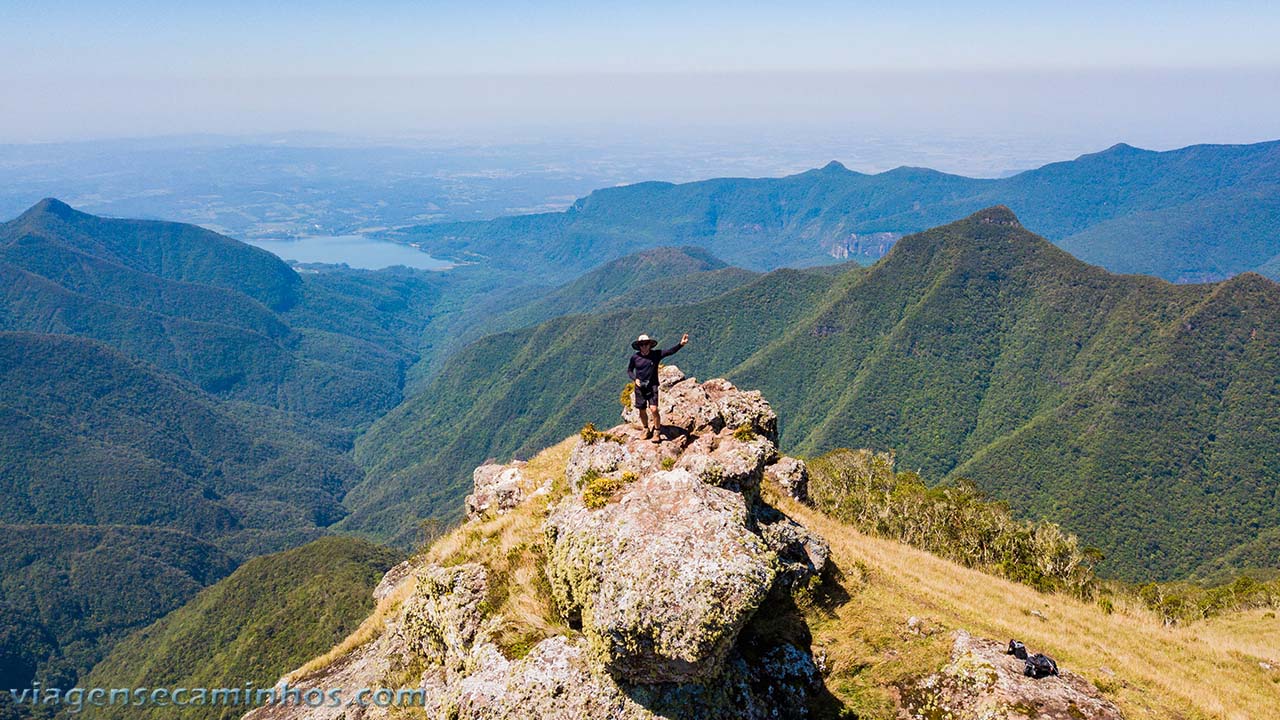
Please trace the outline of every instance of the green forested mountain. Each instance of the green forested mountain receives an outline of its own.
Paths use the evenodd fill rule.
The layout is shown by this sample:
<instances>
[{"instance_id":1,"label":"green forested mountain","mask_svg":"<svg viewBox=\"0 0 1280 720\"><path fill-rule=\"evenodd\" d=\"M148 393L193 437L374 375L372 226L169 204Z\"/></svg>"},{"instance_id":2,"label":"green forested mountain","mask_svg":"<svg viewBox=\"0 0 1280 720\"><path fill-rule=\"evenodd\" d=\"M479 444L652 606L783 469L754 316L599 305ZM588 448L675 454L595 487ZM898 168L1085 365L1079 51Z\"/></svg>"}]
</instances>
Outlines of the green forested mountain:
<instances>
[{"instance_id":1,"label":"green forested mountain","mask_svg":"<svg viewBox=\"0 0 1280 720\"><path fill-rule=\"evenodd\" d=\"M99 340L128 355L175 374L218 396L251 402L345 426L367 422L397 403L406 367L416 358L412 334L426 322L416 316L427 314L404 300L401 313L383 305L379 317L353 317L353 296L369 303L364 287L354 294L331 282L331 274L317 273L304 278L270 253L192 226L170 223L107 219L80 213L55 200L45 200L13 221L0 225L0 329L87 337Z\"/></svg>"},{"instance_id":2,"label":"green forested mountain","mask_svg":"<svg viewBox=\"0 0 1280 720\"><path fill-rule=\"evenodd\" d=\"M54 679L68 687L126 633L176 608L249 557L298 546L325 534L346 512L342 497L363 475L348 457L354 433L400 400L408 366L418 359L418 341L451 282L461 295L495 281L400 270L373 272L318 269L300 274L269 253L193 226L93 217L48 199L0 228L0 479L0 532L8 538L0 552L6 586L0 601L0 633L22 651L0 657L4 677Z\"/></svg>"},{"instance_id":3,"label":"green forested mountain","mask_svg":"<svg viewBox=\"0 0 1280 720\"><path fill-rule=\"evenodd\" d=\"M730 267L701 247L660 247L641 251L607 262L575 279L538 296L536 287L516 291L532 298L505 312L485 312L491 309L483 304L473 311L474 322L464 323L455 339L457 348L486 334L534 326L554 317L622 308L685 304L695 302L719 295L754 279L758 274L736 267Z\"/></svg>"},{"instance_id":4,"label":"green forested mountain","mask_svg":"<svg viewBox=\"0 0 1280 720\"><path fill-rule=\"evenodd\" d=\"M183 532L160 528L70 525L17 525L0 523L0 686L7 688L28 686L36 676L52 687L69 687L114 644L130 632L183 605L203 587L230 573L236 561L213 545ZM0 702L0 718L9 709Z\"/></svg>"},{"instance_id":5,"label":"green forested mountain","mask_svg":"<svg viewBox=\"0 0 1280 720\"><path fill-rule=\"evenodd\" d=\"M651 182L596 191L564 212L418 227L407 235L437 255L482 262L566 280L602 260L661 245L700 245L733 264L759 270L826 262L836 257L870 261L880 257L897 237L949 222L996 203L1009 206L1031 227L1085 261L1103 265L1114 272L1151 274L1177 282L1220 279L1258 268L1280 254L1280 217L1276 204L1280 182L1280 141L1241 146L1203 145L1165 152L1145 151L1125 145L996 180L971 179L918 168L902 168L874 175L852 172L837 164L780 179L718 179L677 185Z\"/></svg>"},{"instance_id":6,"label":"green forested mountain","mask_svg":"<svg viewBox=\"0 0 1280 720\"><path fill-rule=\"evenodd\" d=\"M0 426L0 539L0 635L19 649L14 658L0 659L0 674L18 684L29 682L31 674L69 686L125 634L178 607L247 557L299 545L318 536L343 516L342 494L362 477L339 445L327 444L276 410L247 408L215 398L182 381L93 341L67 336L0 332Z\"/></svg>"},{"instance_id":7,"label":"green forested mountain","mask_svg":"<svg viewBox=\"0 0 1280 720\"><path fill-rule=\"evenodd\" d=\"M1009 210L995 207L956 223L905 238L873 268L834 275L809 271L778 271L714 300L684 307L560 318L528 330L490 336L456 354L429 388L379 421L358 443L356 458L368 474L348 497L347 528L406 531L398 505L450 516L466 482L465 470L484 457L526 453L575 429L586 418L604 426L616 419L629 338L644 330L667 341L688 329L694 342L671 361L700 376L724 375L765 393L780 414L783 448L808 454L843 446L898 450L901 465L935 477L967 476L1020 513L1058 520L1109 555L1103 570L1130 578L1175 577L1255 539L1260 529L1280 526L1280 467L1274 461L1280 430L1274 409L1280 406L1280 286L1252 273L1211 285L1173 285L1155 278L1115 275L1081 262L1024 229Z\"/></svg>"},{"instance_id":8,"label":"green forested mountain","mask_svg":"<svg viewBox=\"0 0 1280 720\"><path fill-rule=\"evenodd\" d=\"M98 281L93 272L108 264L172 281L205 285L246 295L277 312L296 305L301 285L300 278L284 263L270 253L192 225L153 221L103 218L79 212L55 199L45 199L0 229L0 240L7 262L23 262L28 269L41 275L58 274L78 284L92 284L98 291L126 293L131 291L163 298L151 288L119 288ZM70 260L93 259L91 268L76 268Z\"/></svg>"},{"instance_id":9,"label":"green forested mountain","mask_svg":"<svg viewBox=\"0 0 1280 720\"><path fill-rule=\"evenodd\" d=\"M0 414L8 431L0 435L0 484L6 501L0 508L0 522L96 524L168 527L214 541L240 558L303 543L346 514L340 502L346 489L360 480L359 470L347 460L341 448L319 443L284 416L249 413L96 342L68 336L0 332Z\"/></svg>"},{"instance_id":10,"label":"green forested mountain","mask_svg":"<svg viewBox=\"0 0 1280 720\"><path fill-rule=\"evenodd\" d=\"M200 592L192 601L116 645L112 652L90 673L83 684L89 687L225 687L229 683L253 683L257 687L270 687L285 672L338 643L372 611L371 590L398 558L392 551L358 539L331 537L280 553L251 559L229 576ZM208 709L133 708L96 711L104 718L210 717Z\"/></svg>"}]
</instances>

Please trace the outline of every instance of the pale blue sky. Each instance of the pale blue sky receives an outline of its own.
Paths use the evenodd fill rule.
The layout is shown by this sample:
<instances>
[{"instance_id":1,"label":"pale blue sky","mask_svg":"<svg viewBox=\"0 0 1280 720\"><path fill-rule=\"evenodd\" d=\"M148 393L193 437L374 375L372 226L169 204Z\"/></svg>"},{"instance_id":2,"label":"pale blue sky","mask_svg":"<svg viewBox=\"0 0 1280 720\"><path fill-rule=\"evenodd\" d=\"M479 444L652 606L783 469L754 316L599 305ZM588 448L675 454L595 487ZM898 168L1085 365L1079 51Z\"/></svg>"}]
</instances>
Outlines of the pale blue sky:
<instances>
[{"instance_id":1,"label":"pale blue sky","mask_svg":"<svg viewBox=\"0 0 1280 720\"><path fill-rule=\"evenodd\" d=\"M981 125L980 108L968 108L958 85L998 95L1021 129L1037 121L1100 128L1166 122L1175 135L1265 135L1276 121L1280 71L1280 2L922 2L438 2L224 1L205 3L142 0L99 2L3 0L0 4L0 140L182 133L305 130L382 133L532 126L606 126L630 120L643 124L839 123L862 118L879 128L923 123L920 115L957 113L956 122ZM1081 105L1107 102L1109 113ZM992 127L1016 122L993 117Z\"/></svg>"}]
</instances>

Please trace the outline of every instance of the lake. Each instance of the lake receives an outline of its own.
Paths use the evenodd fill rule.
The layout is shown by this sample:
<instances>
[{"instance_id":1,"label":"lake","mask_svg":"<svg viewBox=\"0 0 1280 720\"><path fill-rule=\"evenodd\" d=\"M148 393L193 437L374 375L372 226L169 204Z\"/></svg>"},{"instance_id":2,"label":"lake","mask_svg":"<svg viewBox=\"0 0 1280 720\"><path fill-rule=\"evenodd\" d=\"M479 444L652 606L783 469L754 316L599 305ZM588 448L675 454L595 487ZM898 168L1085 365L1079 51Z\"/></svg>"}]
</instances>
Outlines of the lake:
<instances>
[{"instance_id":1,"label":"lake","mask_svg":"<svg viewBox=\"0 0 1280 720\"><path fill-rule=\"evenodd\" d=\"M452 267L452 263L435 258L424 252L410 246L359 235L338 236L309 236L287 239L250 239L245 242L270 251L285 260L306 263L346 264L353 268L378 269L399 265L428 270L440 270Z\"/></svg>"}]
</instances>

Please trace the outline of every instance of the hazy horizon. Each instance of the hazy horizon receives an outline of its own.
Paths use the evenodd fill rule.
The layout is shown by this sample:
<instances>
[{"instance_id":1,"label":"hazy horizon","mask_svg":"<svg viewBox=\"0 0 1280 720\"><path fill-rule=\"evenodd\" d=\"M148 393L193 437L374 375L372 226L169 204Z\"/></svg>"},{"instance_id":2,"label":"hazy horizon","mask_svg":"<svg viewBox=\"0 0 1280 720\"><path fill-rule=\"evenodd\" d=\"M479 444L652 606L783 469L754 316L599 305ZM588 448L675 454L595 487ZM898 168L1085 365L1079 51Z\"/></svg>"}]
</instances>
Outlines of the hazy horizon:
<instances>
[{"instance_id":1,"label":"hazy horizon","mask_svg":"<svg viewBox=\"0 0 1280 720\"><path fill-rule=\"evenodd\" d=\"M9 3L0 13L6 31L0 142L19 143L202 134L240 135L305 132L460 143L585 139L592 142L734 140L749 143L786 134L877 135L905 141L933 134L1040 137L1077 147L1104 147L1120 141L1160 150L1203 142L1243 143L1275 138L1280 127L1280 8L1257 1L1205 7L1185 2L1139 2L1120 7L1089 1L1063 8L992 0L960 7L928 2L904 2L887 9L862 3L809 2L785 7L730 3L618 5L413 3L385 0L348 8L334 2L280 2L266 8L238 0L206 6L131 0L125 2Z\"/></svg>"}]
</instances>

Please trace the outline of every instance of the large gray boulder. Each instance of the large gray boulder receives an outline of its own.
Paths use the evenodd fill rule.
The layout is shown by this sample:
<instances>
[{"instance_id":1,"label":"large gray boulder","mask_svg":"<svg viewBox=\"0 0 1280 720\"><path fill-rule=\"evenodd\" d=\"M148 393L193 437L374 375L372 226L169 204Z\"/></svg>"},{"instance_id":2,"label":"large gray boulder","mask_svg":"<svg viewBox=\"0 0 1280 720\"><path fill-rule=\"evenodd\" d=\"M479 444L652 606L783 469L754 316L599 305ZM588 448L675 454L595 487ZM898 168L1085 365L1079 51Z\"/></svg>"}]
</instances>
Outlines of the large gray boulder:
<instances>
[{"instance_id":1,"label":"large gray boulder","mask_svg":"<svg viewBox=\"0 0 1280 720\"><path fill-rule=\"evenodd\" d=\"M748 526L748 508L741 494L705 483L683 469L653 473L634 482L617 503L598 510L588 509L575 499L559 508L546 522L548 545L547 572L558 607L569 622L580 623L595 656L608 670L633 683L694 682L714 678L743 626L768 594L776 571L776 557Z\"/></svg>"}]
</instances>

